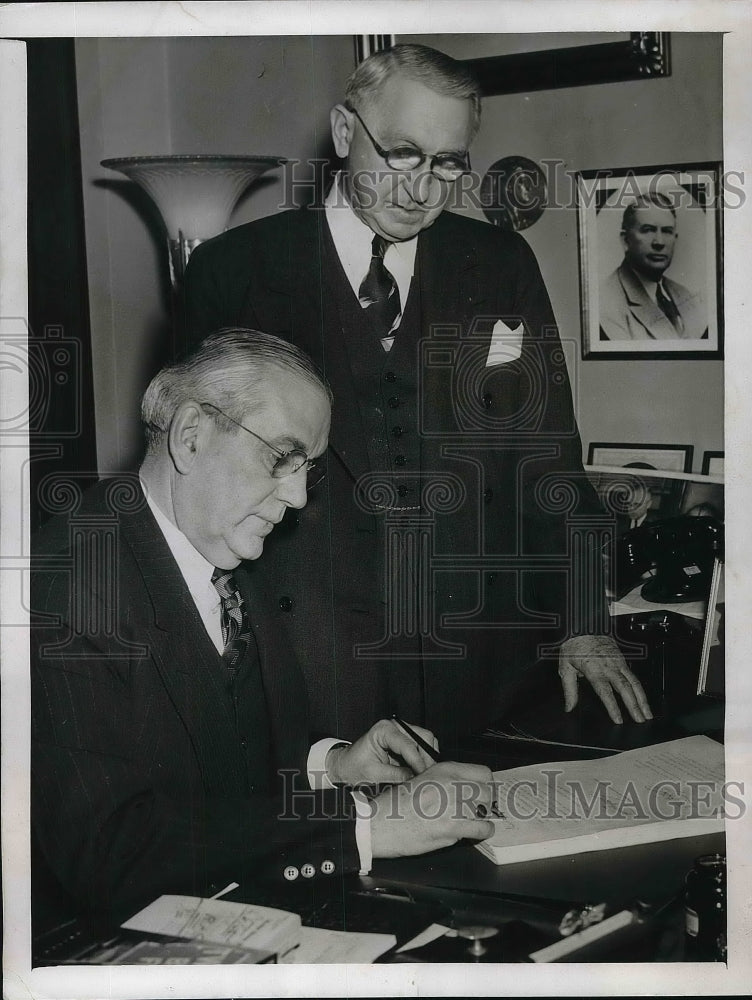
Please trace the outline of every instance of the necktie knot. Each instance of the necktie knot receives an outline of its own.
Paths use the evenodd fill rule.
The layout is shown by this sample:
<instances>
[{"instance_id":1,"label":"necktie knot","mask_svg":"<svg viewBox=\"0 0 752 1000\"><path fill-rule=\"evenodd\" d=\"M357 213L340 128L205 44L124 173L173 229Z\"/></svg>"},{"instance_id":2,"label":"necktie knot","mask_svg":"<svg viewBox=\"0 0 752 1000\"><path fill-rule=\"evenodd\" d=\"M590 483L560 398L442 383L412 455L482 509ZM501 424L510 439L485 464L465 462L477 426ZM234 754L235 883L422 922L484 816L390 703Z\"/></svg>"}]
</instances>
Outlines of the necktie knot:
<instances>
[{"instance_id":1,"label":"necktie knot","mask_svg":"<svg viewBox=\"0 0 752 1000\"><path fill-rule=\"evenodd\" d=\"M215 568L211 578L211 582L222 599L229 599L237 593L238 588L232 571L228 571Z\"/></svg>"},{"instance_id":2,"label":"necktie knot","mask_svg":"<svg viewBox=\"0 0 752 1000\"><path fill-rule=\"evenodd\" d=\"M388 244L384 237L377 234L373 236L372 245L372 257L379 258L383 261L387 248Z\"/></svg>"}]
</instances>

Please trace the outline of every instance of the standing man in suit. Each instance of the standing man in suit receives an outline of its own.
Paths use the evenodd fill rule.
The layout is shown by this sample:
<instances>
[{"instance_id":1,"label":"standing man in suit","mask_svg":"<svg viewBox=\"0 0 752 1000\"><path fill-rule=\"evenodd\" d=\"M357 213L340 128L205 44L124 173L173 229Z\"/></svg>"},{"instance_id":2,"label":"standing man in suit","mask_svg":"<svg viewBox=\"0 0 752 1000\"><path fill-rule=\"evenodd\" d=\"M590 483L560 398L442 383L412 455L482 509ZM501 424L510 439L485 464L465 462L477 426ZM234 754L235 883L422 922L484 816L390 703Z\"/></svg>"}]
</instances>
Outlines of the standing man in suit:
<instances>
[{"instance_id":1,"label":"standing man in suit","mask_svg":"<svg viewBox=\"0 0 752 1000\"><path fill-rule=\"evenodd\" d=\"M670 199L659 193L649 193L640 196L625 209L621 229L621 238L624 250L624 261L606 280L601 287L599 308L601 340L650 340L700 339L707 336L708 321L702 297L664 275L672 262L678 236L675 211Z\"/></svg>"},{"instance_id":2,"label":"standing man in suit","mask_svg":"<svg viewBox=\"0 0 752 1000\"><path fill-rule=\"evenodd\" d=\"M327 374L335 394L327 480L312 495L308 510L276 537L268 564L308 681L315 724L352 734L365 711L376 717L394 711L421 719L448 742L497 718L509 693L541 651L558 660L568 709L575 705L580 675L592 684L615 721L622 721L619 699L638 722L650 715L644 693L606 632L603 586L583 587L582 576L598 575L599 555L584 556L587 567L573 564L572 519L597 518L597 502L585 479L566 365L546 291L533 255L523 238L443 210L469 168L469 147L479 125L481 106L477 84L463 66L438 51L417 45L400 45L365 59L346 84L345 100L331 109L332 142L343 163L322 209L288 211L227 232L195 249L186 274L186 328L191 339L228 322L262 326L307 349Z\"/></svg>"},{"instance_id":3,"label":"standing man in suit","mask_svg":"<svg viewBox=\"0 0 752 1000\"><path fill-rule=\"evenodd\" d=\"M38 622L32 636L32 812L36 919L74 907L115 923L161 893L211 894L232 878L251 896L256 879L320 878L370 868L371 858L421 853L469 837L482 840L494 831L490 823L477 818L493 801L488 768L433 762L394 722L381 721L352 746L330 739L309 746L305 684L255 562L286 509L299 510L306 503L306 478L327 447L331 391L298 348L257 331L234 329L209 337L183 361L162 370L149 385L141 405L148 447L138 478L105 480L45 527L35 543L31 600ZM384 792L369 800L349 786L400 782L399 796Z\"/></svg>"}]
</instances>

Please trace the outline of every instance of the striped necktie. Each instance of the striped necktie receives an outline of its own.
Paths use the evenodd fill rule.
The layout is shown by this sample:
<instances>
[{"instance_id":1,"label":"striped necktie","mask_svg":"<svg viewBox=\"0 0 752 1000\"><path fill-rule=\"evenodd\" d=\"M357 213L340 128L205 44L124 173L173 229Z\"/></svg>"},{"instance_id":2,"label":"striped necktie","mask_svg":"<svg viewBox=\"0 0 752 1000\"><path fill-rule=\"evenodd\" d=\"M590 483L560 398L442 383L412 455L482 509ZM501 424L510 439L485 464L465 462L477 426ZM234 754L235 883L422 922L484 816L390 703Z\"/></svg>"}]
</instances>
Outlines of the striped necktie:
<instances>
[{"instance_id":1,"label":"striped necktie","mask_svg":"<svg viewBox=\"0 0 752 1000\"><path fill-rule=\"evenodd\" d=\"M221 599L221 623L224 646L222 656L227 666L234 669L241 661L251 640L252 632L249 617L242 597L232 572L218 569L214 570L211 580Z\"/></svg>"},{"instance_id":2,"label":"striped necktie","mask_svg":"<svg viewBox=\"0 0 752 1000\"><path fill-rule=\"evenodd\" d=\"M394 277L384 265L384 256L389 245L383 237L375 235L372 242L372 254L369 269L359 288L359 300L361 305L373 319L380 339L389 336L401 311L399 291Z\"/></svg>"}]
</instances>

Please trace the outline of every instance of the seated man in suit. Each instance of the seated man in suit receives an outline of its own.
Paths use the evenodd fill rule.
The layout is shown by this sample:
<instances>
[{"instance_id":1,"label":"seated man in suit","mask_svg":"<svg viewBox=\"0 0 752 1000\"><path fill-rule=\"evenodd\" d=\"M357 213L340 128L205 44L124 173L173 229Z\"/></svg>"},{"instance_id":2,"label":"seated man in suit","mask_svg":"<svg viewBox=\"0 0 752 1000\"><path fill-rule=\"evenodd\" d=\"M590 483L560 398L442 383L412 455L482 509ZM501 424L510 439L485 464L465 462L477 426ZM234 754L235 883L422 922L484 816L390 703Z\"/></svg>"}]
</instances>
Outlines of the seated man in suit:
<instances>
[{"instance_id":1,"label":"seated man in suit","mask_svg":"<svg viewBox=\"0 0 752 1000\"><path fill-rule=\"evenodd\" d=\"M189 339L232 322L261 327L303 347L327 374L335 393L326 488L315 492L299 523L275 535L266 565L288 603L286 626L307 676L317 726L354 734L365 712L418 718L450 745L499 717L520 677L542 651L559 666L568 710L576 703L579 676L593 685L615 723L623 721L619 700L637 722L651 716L643 691L608 631L597 555L587 555L588 569L574 565L572 553L584 550L568 537L580 523L602 516L585 476L564 353L538 265L523 237L443 210L469 166L469 147L480 123L479 86L461 63L422 45L400 45L365 59L348 80L344 101L331 110L332 141L344 164L321 209L287 211L229 231L195 249L186 273L186 318Z\"/></svg>"},{"instance_id":2,"label":"seated man in suit","mask_svg":"<svg viewBox=\"0 0 752 1000\"><path fill-rule=\"evenodd\" d=\"M676 213L670 199L659 193L648 193L640 196L625 209L621 229L624 258L622 263L601 286L599 304L601 339L611 340L682 339L700 339L707 335L708 321L702 297L664 275L673 260L677 237Z\"/></svg>"},{"instance_id":3,"label":"seated man in suit","mask_svg":"<svg viewBox=\"0 0 752 1000\"><path fill-rule=\"evenodd\" d=\"M210 894L231 878L251 894L254 878L317 878L370 867L371 857L421 853L465 838L484 839L494 828L475 814L491 804L490 772L486 768L433 762L394 722L381 721L352 746L329 739L309 747L306 688L255 560L286 509L305 506L308 475L327 447L331 392L304 353L272 336L233 328L211 336L181 362L165 368L151 381L141 404L148 446L138 477L104 480L43 528L34 545L32 604L37 623L32 636L32 811L36 882L59 893L36 907L71 904L114 922L164 892ZM369 800L346 789L361 784L403 783L397 800L386 790Z\"/></svg>"}]
</instances>

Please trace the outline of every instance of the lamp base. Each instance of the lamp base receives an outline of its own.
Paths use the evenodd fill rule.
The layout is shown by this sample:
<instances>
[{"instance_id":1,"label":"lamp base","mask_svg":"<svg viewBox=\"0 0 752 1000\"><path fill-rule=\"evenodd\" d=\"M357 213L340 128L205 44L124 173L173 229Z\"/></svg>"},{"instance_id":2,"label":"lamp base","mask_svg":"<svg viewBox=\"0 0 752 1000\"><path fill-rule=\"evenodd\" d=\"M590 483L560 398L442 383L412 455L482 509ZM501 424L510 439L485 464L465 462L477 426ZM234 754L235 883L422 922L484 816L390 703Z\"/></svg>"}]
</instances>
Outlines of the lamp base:
<instances>
[{"instance_id":1,"label":"lamp base","mask_svg":"<svg viewBox=\"0 0 752 1000\"><path fill-rule=\"evenodd\" d=\"M190 255L193 251L203 240L199 238L186 239L181 232L178 239L168 238L170 276L173 288L182 287L183 279Z\"/></svg>"}]
</instances>

